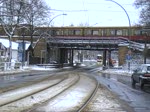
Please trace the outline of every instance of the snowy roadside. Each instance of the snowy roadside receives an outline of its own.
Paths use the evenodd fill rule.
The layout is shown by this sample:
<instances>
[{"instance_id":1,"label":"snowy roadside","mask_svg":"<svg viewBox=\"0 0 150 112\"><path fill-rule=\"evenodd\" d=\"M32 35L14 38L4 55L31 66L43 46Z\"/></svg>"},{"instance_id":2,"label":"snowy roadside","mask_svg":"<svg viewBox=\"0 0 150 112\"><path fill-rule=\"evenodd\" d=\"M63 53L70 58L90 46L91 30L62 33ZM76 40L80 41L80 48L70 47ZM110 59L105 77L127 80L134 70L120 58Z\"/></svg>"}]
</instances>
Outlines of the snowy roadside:
<instances>
[{"instance_id":1,"label":"snowy roadside","mask_svg":"<svg viewBox=\"0 0 150 112\"><path fill-rule=\"evenodd\" d=\"M5 71L0 71L0 75L13 75L19 73L27 73L35 70L36 71L48 71L57 70L57 68L51 68L41 67L34 65L32 66L26 66L22 68L18 69L13 69Z\"/></svg>"},{"instance_id":2,"label":"snowy roadside","mask_svg":"<svg viewBox=\"0 0 150 112\"><path fill-rule=\"evenodd\" d=\"M113 93L106 87L102 85L99 85L99 88L94 98L93 99L88 105L83 112L91 111L92 112L133 112L133 110L129 105L118 98L118 96Z\"/></svg>"},{"instance_id":3,"label":"snowy roadside","mask_svg":"<svg viewBox=\"0 0 150 112\"><path fill-rule=\"evenodd\" d=\"M131 70L120 68L107 68L109 69L101 70L99 71L102 73L111 74L120 75L131 76L133 72L133 70Z\"/></svg>"},{"instance_id":4,"label":"snowy roadside","mask_svg":"<svg viewBox=\"0 0 150 112\"><path fill-rule=\"evenodd\" d=\"M134 69L130 69L129 71L126 67L112 67L114 68L109 68L102 70L98 71L101 73L110 74L117 75L130 76L132 75Z\"/></svg>"}]
</instances>

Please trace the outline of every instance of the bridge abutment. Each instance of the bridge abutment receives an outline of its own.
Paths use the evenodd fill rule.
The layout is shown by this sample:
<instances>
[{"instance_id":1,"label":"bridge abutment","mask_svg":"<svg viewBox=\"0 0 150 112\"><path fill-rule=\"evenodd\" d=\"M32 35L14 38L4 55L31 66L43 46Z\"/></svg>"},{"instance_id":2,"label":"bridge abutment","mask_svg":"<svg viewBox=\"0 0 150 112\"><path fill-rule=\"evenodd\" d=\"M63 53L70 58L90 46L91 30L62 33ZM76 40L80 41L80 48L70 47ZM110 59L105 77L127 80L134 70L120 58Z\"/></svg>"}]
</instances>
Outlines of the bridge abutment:
<instances>
[{"instance_id":1,"label":"bridge abutment","mask_svg":"<svg viewBox=\"0 0 150 112\"><path fill-rule=\"evenodd\" d=\"M119 45L118 56L119 60L118 58L119 64L120 67L122 65L125 64L127 52L128 52L128 46L126 45Z\"/></svg>"}]
</instances>

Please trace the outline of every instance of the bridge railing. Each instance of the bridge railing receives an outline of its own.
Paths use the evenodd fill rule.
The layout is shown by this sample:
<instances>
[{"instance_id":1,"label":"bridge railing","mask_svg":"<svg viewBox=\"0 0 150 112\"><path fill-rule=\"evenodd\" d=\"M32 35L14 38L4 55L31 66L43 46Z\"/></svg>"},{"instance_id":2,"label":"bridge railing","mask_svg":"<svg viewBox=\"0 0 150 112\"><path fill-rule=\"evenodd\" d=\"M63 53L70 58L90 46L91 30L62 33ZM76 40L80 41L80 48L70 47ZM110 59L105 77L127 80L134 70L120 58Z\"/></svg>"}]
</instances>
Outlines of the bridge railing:
<instances>
[{"instance_id":1,"label":"bridge railing","mask_svg":"<svg viewBox=\"0 0 150 112\"><path fill-rule=\"evenodd\" d=\"M144 51L145 45L143 44L131 41L130 42L130 46L129 47L136 50L140 51Z\"/></svg>"}]
</instances>

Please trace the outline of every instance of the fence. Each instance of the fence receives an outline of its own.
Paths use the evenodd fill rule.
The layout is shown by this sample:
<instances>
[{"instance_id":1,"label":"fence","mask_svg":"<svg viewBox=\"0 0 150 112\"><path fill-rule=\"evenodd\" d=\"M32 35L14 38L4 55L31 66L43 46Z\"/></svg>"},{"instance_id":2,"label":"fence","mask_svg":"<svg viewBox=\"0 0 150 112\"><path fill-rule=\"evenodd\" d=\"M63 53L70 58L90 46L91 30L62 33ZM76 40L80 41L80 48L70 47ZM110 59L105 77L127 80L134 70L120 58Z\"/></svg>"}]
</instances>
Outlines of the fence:
<instances>
[{"instance_id":1,"label":"fence","mask_svg":"<svg viewBox=\"0 0 150 112\"><path fill-rule=\"evenodd\" d=\"M20 69L22 64L20 63L22 62L0 62L0 71L3 71L15 69Z\"/></svg>"}]
</instances>

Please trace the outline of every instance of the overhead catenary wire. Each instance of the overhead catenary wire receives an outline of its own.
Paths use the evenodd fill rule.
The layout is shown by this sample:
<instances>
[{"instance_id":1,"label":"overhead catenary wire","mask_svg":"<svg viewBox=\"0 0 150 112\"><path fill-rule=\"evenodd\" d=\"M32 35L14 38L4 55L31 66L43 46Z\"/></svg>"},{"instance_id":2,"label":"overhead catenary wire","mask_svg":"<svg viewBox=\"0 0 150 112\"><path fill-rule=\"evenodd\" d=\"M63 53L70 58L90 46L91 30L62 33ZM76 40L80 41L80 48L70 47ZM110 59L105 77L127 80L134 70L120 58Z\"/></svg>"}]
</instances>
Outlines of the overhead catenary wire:
<instances>
[{"instance_id":1,"label":"overhead catenary wire","mask_svg":"<svg viewBox=\"0 0 150 112\"><path fill-rule=\"evenodd\" d=\"M111 10L91 10L93 9L89 10L90 9L86 10L88 9L82 10L70 10L56 9L51 9L51 11L62 12L93 12L91 11L97 12L95 11L100 12L98 11L105 12L122 12L124 11ZM131 13L136 13L136 11L127 11Z\"/></svg>"}]
</instances>

